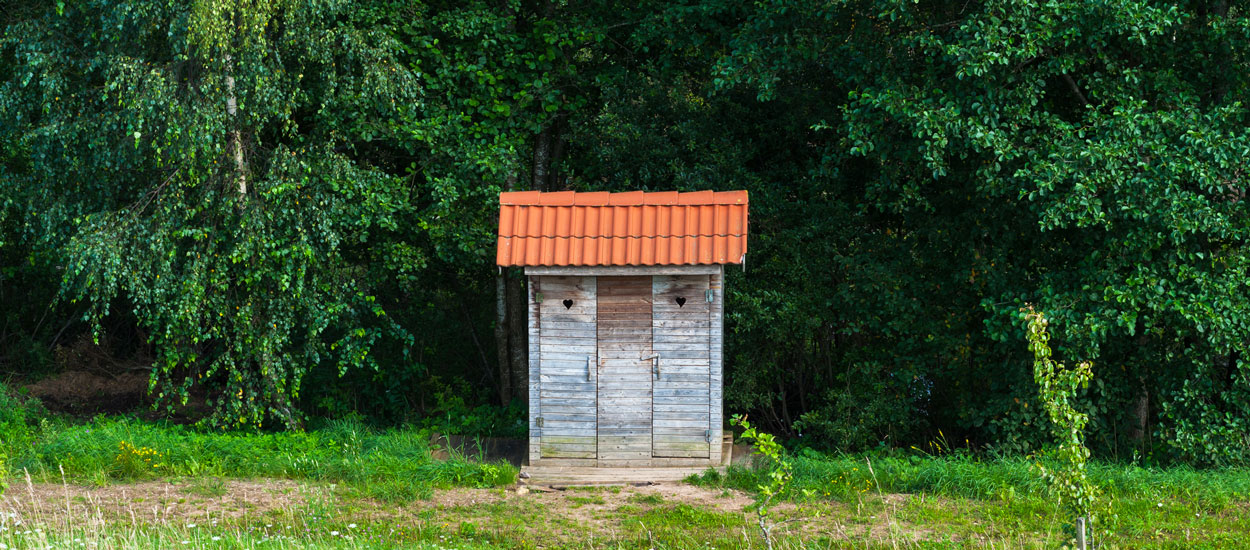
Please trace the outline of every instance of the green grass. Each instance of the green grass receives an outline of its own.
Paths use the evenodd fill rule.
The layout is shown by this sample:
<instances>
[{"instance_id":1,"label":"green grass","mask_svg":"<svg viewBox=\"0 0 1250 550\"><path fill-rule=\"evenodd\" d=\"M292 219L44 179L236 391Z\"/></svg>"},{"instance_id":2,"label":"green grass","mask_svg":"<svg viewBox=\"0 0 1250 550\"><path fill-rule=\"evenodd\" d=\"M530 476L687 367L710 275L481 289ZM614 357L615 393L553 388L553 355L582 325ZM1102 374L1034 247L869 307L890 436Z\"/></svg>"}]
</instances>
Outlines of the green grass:
<instances>
[{"instance_id":1,"label":"green grass","mask_svg":"<svg viewBox=\"0 0 1250 550\"><path fill-rule=\"evenodd\" d=\"M120 481L186 477L196 479L261 477L345 483L366 496L396 503L429 496L433 488L458 486L487 487L509 484L515 480L516 469L505 463L481 463L462 456L446 460L432 460L426 431L408 428L379 431L352 420L329 422L324 428L306 432L260 433L201 432L183 426L121 418L99 417L86 424L45 424L25 447L9 448L9 472L29 473L35 481L67 481L100 485Z\"/></svg>"},{"instance_id":2,"label":"green grass","mask_svg":"<svg viewBox=\"0 0 1250 550\"><path fill-rule=\"evenodd\" d=\"M1047 489L1031 461L1021 458L984 459L961 455L939 457L872 454L868 455L793 456L794 474L787 497L793 500L808 498L852 503L868 492L926 494L957 498L986 500L1049 499ZM1202 502L1214 508L1222 508L1233 502L1250 500L1250 469L1197 470L1187 467L1161 469L1097 462L1091 462L1089 475L1107 497L1122 499L1175 499ZM728 487L751 491L762 481L762 471L733 466L724 476L711 472L691 479L693 483L715 487Z\"/></svg>"},{"instance_id":3,"label":"green grass","mask_svg":"<svg viewBox=\"0 0 1250 550\"><path fill-rule=\"evenodd\" d=\"M1031 461L1021 458L986 460L967 455L917 456L893 454L825 456L793 455L794 478L783 499L804 506L834 503L854 510L853 518L872 519L882 515L916 526L941 525L946 533L963 538L1000 538L1011 533L1046 533L1045 539L1062 539L1072 523L1052 497ZM1196 470L1188 467L1146 468L1131 465L1094 462L1090 466L1090 477L1101 490L1101 499L1112 510L1095 528L1095 535L1117 542L1114 546L1134 548L1164 548L1176 545L1192 548L1238 548L1250 546L1250 523L1239 520L1250 507L1250 469ZM724 487L750 491L763 482L764 471L735 467L722 476L712 471L689 481L711 488Z\"/></svg>"},{"instance_id":4,"label":"green grass","mask_svg":"<svg viewBox=\"0 0 1250 550\"><path fill-rule=\"evenodd\" d=\"M0 548L382 548L459 549L564 547L664 549L761 548L755 515L725 501L754 491L764 472L735 467L723 475L712 472L689 480L709 491L698 495L599 487L525 496L501 488L515 481L516 469L502 463L486 464L463 457L434 461L425 430L406 428L378 430L352 420L331 422L305 433L206 432L183 426L104 416L82 424L59 420L31 410L7 413L6 429L16 438L0 433L0 455L7 455L8 471L20 479L10 489L15 499L28 491L24 481L101 485L161 479L172 481L173 493L129 493L124 515L93 514L88 510L98 502L80 497L53 499L89 511L77 518L58 513L17 525L0 514ZM778 525L778 548L1055 548L1066 542L1070 520L1054 502L1032 463L1024 459L988 459L962 454L936 456L896 453L831 456L803 452L792 457L795 478L769 521ZM1250 471L1243 469L1144 468L1131 465L1093 462L1090 473L1114 513L1099 524L1096 536L1111 548L1250 548ZM245 504L242 519L190 526L185 522L119 521L160 507L168 499L197 507L228 499L232 478L274 478L295 480L285 508L264 510ZM495 488L424 503L439 487Z\"/></svg>"}]
</instances>

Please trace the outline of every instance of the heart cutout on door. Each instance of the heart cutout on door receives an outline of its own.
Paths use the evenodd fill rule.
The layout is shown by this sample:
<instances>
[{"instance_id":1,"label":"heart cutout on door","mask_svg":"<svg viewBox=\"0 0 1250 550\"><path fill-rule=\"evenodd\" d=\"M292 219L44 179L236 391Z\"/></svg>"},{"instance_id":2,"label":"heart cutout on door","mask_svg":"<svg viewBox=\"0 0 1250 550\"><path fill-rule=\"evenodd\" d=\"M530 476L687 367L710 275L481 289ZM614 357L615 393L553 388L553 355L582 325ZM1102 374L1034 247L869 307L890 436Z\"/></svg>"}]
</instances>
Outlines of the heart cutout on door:
<instances>
[{"instance_id":1,"label":"heart cutout on door","mask_svg":"<svg viewBox=\"0 0 1250 550\"><path fill-rule=\"evenodd\" d=\"M569 299L565 299L562 303L566 309L570 309L573 304L573 300Z\"/></svg>"},{"instance_id":2,"label":"heart cutout on door","mask_svg":"<svg viewBox=\"0 0 1250 550\"><path fill-rule=\"evenodd\" d=\"M684 297L677 297L675 300L679 307L683 307L686 302L686 298Z\"/></svg>"}]
</instances>

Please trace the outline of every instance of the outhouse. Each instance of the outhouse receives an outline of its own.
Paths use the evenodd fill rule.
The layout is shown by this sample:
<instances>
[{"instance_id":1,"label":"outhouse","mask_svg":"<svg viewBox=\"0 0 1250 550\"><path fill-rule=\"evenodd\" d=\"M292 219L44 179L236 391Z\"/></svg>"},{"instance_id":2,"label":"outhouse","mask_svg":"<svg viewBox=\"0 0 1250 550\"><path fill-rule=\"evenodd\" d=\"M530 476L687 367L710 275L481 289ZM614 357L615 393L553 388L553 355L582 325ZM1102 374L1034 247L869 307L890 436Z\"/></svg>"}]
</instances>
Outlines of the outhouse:
<instances>
[{"instance_id":1,"label":"outhouse","mask_svg":"<svg viewBox=\"0 0 1250 550\"><path fill-rule=\"evenodd\" d=\"M722 369L724 265L744 263L747 250L748 200L746 191L704 192L509 192L501 194L497 254L498 266L523 266L528 281L529 409L529 466L707 468L722 464Z\"/></svg>"}]
</instances>

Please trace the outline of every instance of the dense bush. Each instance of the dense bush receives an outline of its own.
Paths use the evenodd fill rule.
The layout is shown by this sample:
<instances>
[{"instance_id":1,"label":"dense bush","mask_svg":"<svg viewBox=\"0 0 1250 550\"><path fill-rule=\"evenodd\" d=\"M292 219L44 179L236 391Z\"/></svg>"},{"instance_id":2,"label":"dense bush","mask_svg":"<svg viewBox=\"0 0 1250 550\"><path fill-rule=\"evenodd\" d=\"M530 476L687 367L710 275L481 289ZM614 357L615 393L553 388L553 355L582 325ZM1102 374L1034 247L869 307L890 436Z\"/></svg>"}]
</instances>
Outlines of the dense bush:
<instances>
[{"instance_id":1,"label":"dense bush","mask_svg":"<svg viewBox=\"0 0 1250 550\"><path fill-rule=\"evenodd\" d=\"M497 416L479 405L509 406L523 363L524 326L515 303L496 310L495 295L523 296L516 274L499 274L492 263L499 190L747 189L751 194L751 236L746 268L727 271L726 406L792 443L844 450L921 444L939 433L1008 455L1032 452L1045 440L1044 422L1015 310L1028 301L1054 316L1056 353L1103 365L1074 406L1090 416L1087 439L1095 456L1224 465L1250 461L1250 291L1250 213L1243 170L1250 143L1250 13L1228 3L883 1L521 3L502 11L496 2L343 2L319 11L265 0L247 7L234 36L220 26L242 4L224 1L198 11L174 1L52 3L21 0L0 21L0 304L19 304L0 329L0 360L29 362L8 370L43 371L59 333L79 331L83 308L98 321L120 306L154 348L159 398L175 403L197 390L216 406L215 423L229 425L359 413L399 423L437 415L442 429L516 434L511 411ZM60 283L84 301L45 313L21 300L51 301ZM244 108L239 119L226 115L228 75ZM448 387L463 403L437 398ZM230 152L243 142L242 167Z\"/></svg>"},{"instance_id":2,"label":"dense bush","mask_svg":"<svg viewBox=\"0 0 1250 550\"><path fill-rule=\"evenodd\" d=\"M7 451L11 454L16 454L31 446L35 439L40 406L38 400L31 398L24 398L16 392L11 390L4 384L0 382L0 453Z\"/></svg>"}]
</instances>

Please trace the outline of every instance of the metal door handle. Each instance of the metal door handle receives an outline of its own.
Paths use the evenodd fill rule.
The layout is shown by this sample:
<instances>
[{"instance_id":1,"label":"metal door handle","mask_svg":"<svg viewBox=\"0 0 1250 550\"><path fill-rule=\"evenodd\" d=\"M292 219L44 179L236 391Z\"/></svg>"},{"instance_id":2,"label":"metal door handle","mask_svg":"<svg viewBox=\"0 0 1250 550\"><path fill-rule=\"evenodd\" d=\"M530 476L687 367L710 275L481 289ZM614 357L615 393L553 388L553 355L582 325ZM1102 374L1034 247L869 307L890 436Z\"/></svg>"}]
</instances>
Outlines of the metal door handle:
<instances>
[{"instance_id":1,"label":"metal door handle","mask_svg":"<svg viewBox=\"0 0 1250 550\"><path fill-rule=\"evenodd\" d=\"M586 368L586 381L588 382L592 381L592 357L587 355Z\"/></svg>"},{"instance_id":2,"label":"metal door handle","mask_svg":"<svg viewBox=\"0 0 1250 550\"><path fill-rule=\"evenodd\" d=\"M660 370L659 366L660 358L660 354L657 353L650 356L644 357L640 359L645 360L653 360L653 373L656 380L660 380Z\"/></svg>"}]
</instances>

